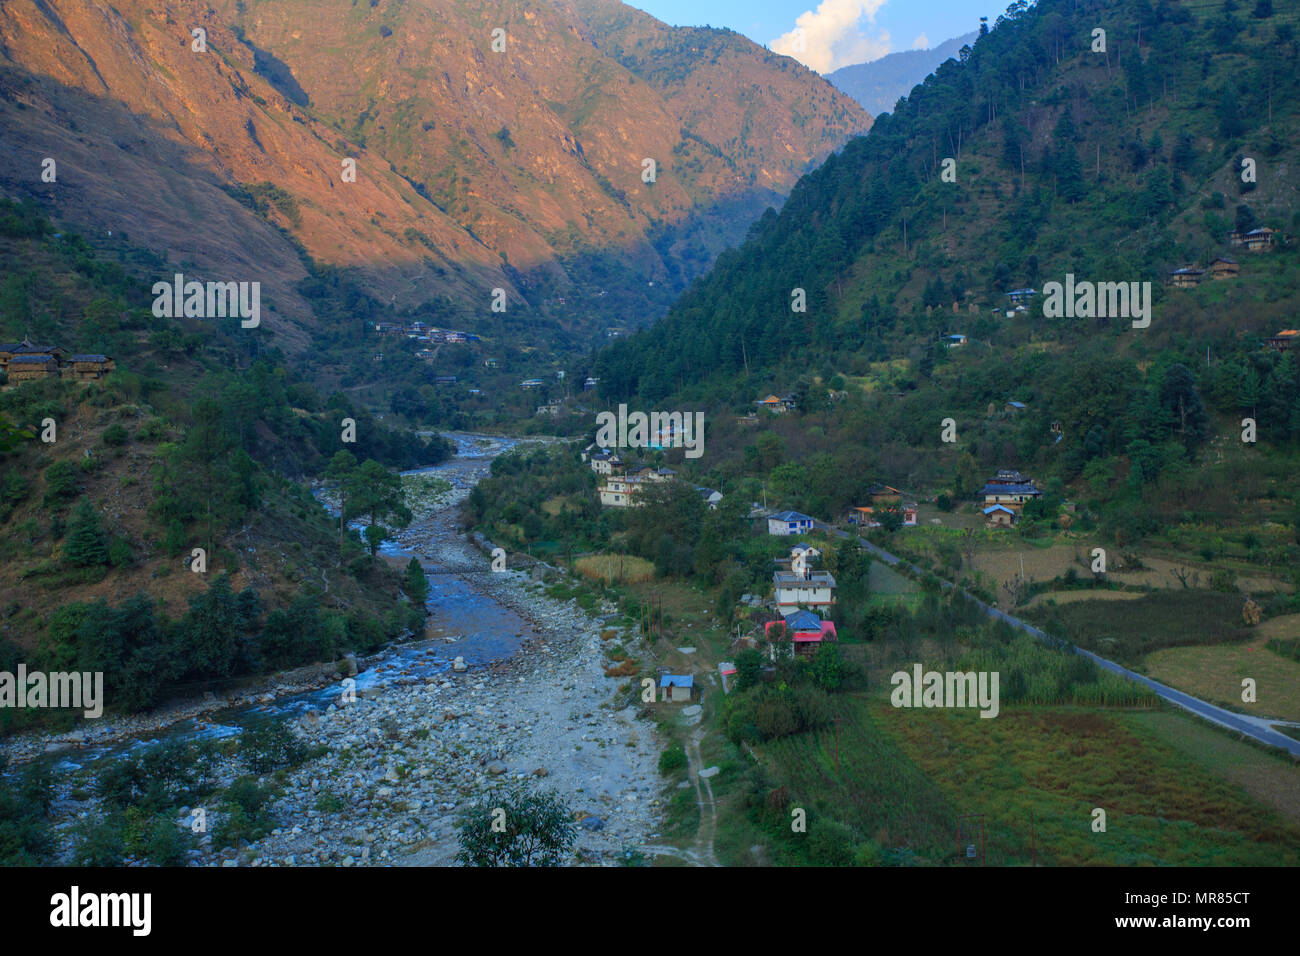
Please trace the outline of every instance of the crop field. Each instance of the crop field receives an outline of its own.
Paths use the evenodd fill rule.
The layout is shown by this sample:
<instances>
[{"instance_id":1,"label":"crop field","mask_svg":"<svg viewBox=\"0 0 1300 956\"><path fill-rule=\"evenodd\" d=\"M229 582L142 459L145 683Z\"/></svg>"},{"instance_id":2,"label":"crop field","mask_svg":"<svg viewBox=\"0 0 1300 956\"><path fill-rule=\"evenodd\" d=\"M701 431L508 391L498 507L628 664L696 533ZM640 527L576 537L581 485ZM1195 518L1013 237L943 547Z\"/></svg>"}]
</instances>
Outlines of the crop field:
<instances>
[{"instance_id":1,"label":"crop field","mask_svg":"<svg viewBox=\"0 0 1300 956\"><path fill-rule=\"evenodd\" d=\"M903 752L936 783L960 812L985 814L989 865L1027 864L1036 850L1039 865L1295 865L1300 859L1300 826L1194 759L1147 734L1134 732L1133 721L1144 721L1151 713L1064 708L1013 708L990 720L950 710L899 711L881 725L896 737ZM1093 832L1093 809L1106 811L1106 832ZM1034 831L1031 847L1030 812Z\"/></svg>"},{"instance_id":2,"label":"crop field","mask_svg":"<svg viewBox=\"0 0 1300 956\"><path fill-rule=\"evenodd\" d=\"M1236 645L1193 646L1164 649L1146 656L1144 672L1151 677L1211 702L1256 715L1300 721L1300 664L1279 655L1266 648L1262 640ZM1241 700L1243 678L1253 678L1256 683L1256 702L1246 703Z\"/></svg>"}]
</instances>

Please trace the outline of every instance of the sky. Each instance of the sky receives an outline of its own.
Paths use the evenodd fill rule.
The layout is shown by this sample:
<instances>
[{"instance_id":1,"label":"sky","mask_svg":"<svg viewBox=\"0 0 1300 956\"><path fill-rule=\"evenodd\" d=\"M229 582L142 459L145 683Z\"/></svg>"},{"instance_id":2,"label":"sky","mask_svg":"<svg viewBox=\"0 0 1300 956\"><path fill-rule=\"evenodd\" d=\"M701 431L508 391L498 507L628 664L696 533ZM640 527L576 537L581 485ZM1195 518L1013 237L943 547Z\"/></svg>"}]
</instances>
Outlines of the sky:
<instances>
[{"instance_id":1,"label":"sky","mask_svg":"<svg viewBox=\"0 0 1300 956\"><path fill-rule=\"evenodd\" d=\"M878 58L892 52L931 47L978 28L980 16L987 16L991 26L1011 0L624 0L671 25L728 27L775 51L791 56L820 73Z\"/></svg>"}]
</instances>

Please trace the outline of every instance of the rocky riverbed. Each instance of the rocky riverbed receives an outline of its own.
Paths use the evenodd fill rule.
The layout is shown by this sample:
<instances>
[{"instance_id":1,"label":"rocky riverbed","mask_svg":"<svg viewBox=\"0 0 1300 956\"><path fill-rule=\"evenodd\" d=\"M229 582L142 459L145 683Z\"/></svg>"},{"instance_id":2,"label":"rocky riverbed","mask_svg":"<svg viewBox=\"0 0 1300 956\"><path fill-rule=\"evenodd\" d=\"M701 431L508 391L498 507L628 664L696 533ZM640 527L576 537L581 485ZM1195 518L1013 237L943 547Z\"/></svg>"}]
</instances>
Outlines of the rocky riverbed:
<instances>
[{"instance_id":1,"label":"rocky riverbed","mask_svg":"<svg viewBox=\"0 0 1300 956\"><path fill-rule=\"evenodd\" d=\"M435 573L452 569L471 594L458 584L463 636L443 618L423 642L361 662L362 676L382 672L382 680L358 680L355 694L302 695L303 689L338 684L338 667L329 664L273 677L240 693L234 702L279 705L300 695L289 719L296 735L324 754L275 777L280 794L268 808L279 826L256 843L214 850L212 835L222 818L220 792L202 803L207 825L189 856L190 865L447 865L455 862L457 815L505 785L555 790L579 818L575 863L613 864L655 839L659 816L658 746L653 723L638 718L639 694L619 690L628 678L606 678L604 648L612 606L590 614L574 602L548 597L540 569L490 572L490 558L455 531L457 507L506 444L460 441L465 454L432 471L450 487L440 487L439 500L396 538L400 553L389 550L388 559L405 564L413 553ZM81 752L108 741L157 730L233 702L214 698L180 704L168 711L106 723L76 739L43 734L9 742L18 757L59 745ZM64 834L97 814L97 802L84 791L65 781L56 787L56 828ZM482 648L499 646L480 624L509 618L511 634L501 636L515 652L492 661ZM248 771L236 756L226 756L213 769L222 790ZM189 829L196 807L178 810L177 825ZM629 649L638 644L634 632L618 630L616 639Z\"/></svg>"}]
</instances>

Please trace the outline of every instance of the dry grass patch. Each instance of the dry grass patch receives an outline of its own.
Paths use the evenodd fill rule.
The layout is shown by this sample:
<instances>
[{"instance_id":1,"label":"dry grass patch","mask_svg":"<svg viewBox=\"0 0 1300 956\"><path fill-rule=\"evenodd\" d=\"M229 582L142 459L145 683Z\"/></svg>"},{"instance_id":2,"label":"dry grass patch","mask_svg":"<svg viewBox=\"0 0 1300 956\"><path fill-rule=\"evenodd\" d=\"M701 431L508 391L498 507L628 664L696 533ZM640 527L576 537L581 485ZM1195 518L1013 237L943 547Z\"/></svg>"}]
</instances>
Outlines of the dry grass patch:
<instances>
[{"instance_id":1,"label":"dry grass patch","mask_svg":"<svg viewBox=\"0 0 1300 956\"><path fill-rule=\"evenodd\" d=\"M652 563L636 556L621 554L586 555L575 560L575 567L582 576L590 580L599 580L629 583L638 583L654 579L654 567Z\"/></svg>"},{"instance_id":2,"label":"dry grass patch","mask_svg":"<svg viewBox=\"0 0 1300 956\"><path fill-rule=\"evenodd\" d=\"M1266 648L1262 638L1246 644L1178 647L1160 650L1146 656L1146 672L1153 678L1216 704L1225 705L1260 716L1300 721L1300 663L1287 659ZM1256 680L1257 702L1248 704L1241 700L1243 677Z\"/></svg>"}]
</instances>

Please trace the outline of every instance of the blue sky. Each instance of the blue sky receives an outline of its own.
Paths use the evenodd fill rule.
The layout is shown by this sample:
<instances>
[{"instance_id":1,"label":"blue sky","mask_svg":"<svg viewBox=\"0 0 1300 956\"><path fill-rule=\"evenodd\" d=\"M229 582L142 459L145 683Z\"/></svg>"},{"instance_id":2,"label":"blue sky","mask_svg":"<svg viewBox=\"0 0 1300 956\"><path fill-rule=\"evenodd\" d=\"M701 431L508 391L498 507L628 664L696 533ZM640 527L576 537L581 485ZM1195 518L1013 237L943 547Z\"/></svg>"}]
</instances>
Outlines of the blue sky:
<instances>
[{"instance_id":1,"label":"blue sky","mask_svg":"<svg viewBox=\"0 0 1300 956\"><path fill-rule=\"evenodd\" d=\"M991 26L1011 0L626 0L633 5L670 24L728 27L759 43L792 56L821 73L853 63L869 61L890 52L934 46L978 27L978 17L987 15Z\"/></svg>"}]
</instances>

